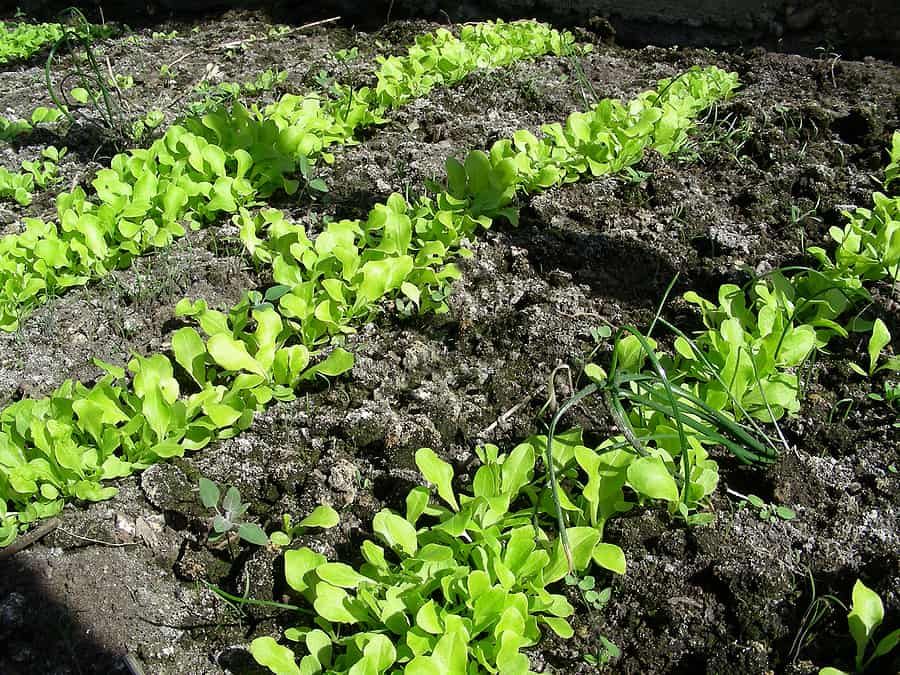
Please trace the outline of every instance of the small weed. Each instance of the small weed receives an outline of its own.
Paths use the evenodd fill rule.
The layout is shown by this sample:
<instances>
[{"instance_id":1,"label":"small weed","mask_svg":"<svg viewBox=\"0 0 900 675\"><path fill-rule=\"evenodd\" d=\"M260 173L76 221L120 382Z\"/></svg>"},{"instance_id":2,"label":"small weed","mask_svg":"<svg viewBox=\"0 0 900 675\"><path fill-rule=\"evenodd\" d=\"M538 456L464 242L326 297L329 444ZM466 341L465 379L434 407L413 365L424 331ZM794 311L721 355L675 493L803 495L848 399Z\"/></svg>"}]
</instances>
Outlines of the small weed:
<instances>
[{"instance_id":1,"label":"small weed","mask_svg":"<svg viewBox=\"0 0 900 675\"><path fill-rule=\"evenodd\" d=\"M892 410L896 403L900 402L900 381L885 381L883 384L883 392L870 392L867 397L872 400L886 403Z\"/></svg>"},{"instance_id":2,"label":"small weed","mask_svg":"<svg viewBox=\"0 0 900 675\"><path fill-rule=\"evenodd\" d=\"M130 75L115 74L115 76L111 78L107 78L107 82L110 87L116 88L122 91L126 91L134 87L134 78Z\"/></svg>"},{"instance_id":3,"label":"small weed","mask_svg":"<svg viewBox=\"0 0 900 675\"><path fill-rule=\"evenodd\" d=\"M134 141L138 143L142 141L146 135L160 126L166 117L160 109L153 109L146 113L143 118L135 120L132 125L131 136Z\"/></svg>"},{"instance_id":4,"label":"small weed","mask_svg":"<svg viewBox=\"0 0 900 675\"><path fill-rule=\"evenodd\" d=\"M815 637L814 631L816 627L833 609L836 604L846 610L846 606L836 597L832 595L817 596L815 580L810 572L809 577L811 601L801 620L799 628L789 651L789 658L791 663L795 663L799 657L801 651L811 644Z\"/></svg>"},{"instance_id":5,"label":"small weed","mask_svg":"<svg viewBox=\"0 0 900 675\"><path fill-rule=\"evenodd\" d=\"M833 423L842 406L844 411L840 418L842 422L846 421L851 413L855 405L855 401L851 398L842 398L834 403L831 408L827 419L829 424Z\"/></svg>"},{"instance_id":6,"label":"small weed","mask_svg":"<svg viewBox=\"0 0 900 675\"><path fill-rule=\"evenodd\" d=\"M322 69L314 76L314 80L319 87L324 90L329 90L334 80L331 76L326 70Z\"/></svg>"},{"instance_id":7,"label":"small weed","mask_svg":"<svg viewBox=\"0 0 900 675\"><path fill-rule=\"evenodd\" d=\"M791 509L787 507L768 503L753 493L744 495L729 488L727 493L741 500L739 508L743 508L748 507L756 510L761 520L768 522L779 520L791 520L796 518L796 513Z\"/></svg>"},{"instance_id":8,"label":"small weed","mask_svg":"<svg viewBox=\"0 0 900 675\"><path fill-rule=\"evenodd\" d=\"M88 108L99 120L99 125L111 134L113 142L120 144L127 136L123 115L124 102L118 86L110 87L108 79L101 69L92 45L91 26L79 9L69 9L70 23L65 26L61 35L51 48L44 69L46 86L50 97L59 110L67 117L70 123L75 123L75 116L72 111L74 102ZM53 66L58 53L64 50L72 53L76 72L55 84L53 80ZM78 85L66 90L70 76ZM82 118L93 123L97 122L81 112ZM118 98L113 97L113 90L118 94ZM127 78L121 81L127 84Z\"/></svg>"},{"instance_id":9,"label":"small weed","mask_svg":"<svg viewBox=\"0 0 900 675\"><path fill-rule=\"evenodd\" d=\"M741 164L743 148L753 135L752 122L751 118L742 118L730 112L726 113L719 117L719 106L714 105L700 127L700 133L696 136L695 144L701 155L703 150L709 148L719 148L737 164Z\"/></svg>"},{"instance_id":10,"label":"small weed","mask_svg":"<svg viewBox=\"0 0 900 675\"><path fill-rule=\"evenodd\" d=\"M596 666L603 666L621 657L621 649L604 636L600 634L599 638L600 644L597 654L583 654L583 660L587 663Z\"/></svg>"},{"instance_id":11,"label":"small weed","mask_svg":"<svg viewBox=\"0 0 900 675\"><path fill-rule=\"evenodd\" d=\"M609 586L598 591L596 588L596 581L594 577L590 575L579 577L573 574L568 574L564 580L567 586L574 587L578 589L585 604L596 611L602 611L608 603L611 596L612 589Z\"/></svg>"},{"instance_id":12,"label":"small weed","mask_svg":"<svg viewBox=\"0 0 900 675\"><path fill-rule=\"evenodd\" d=\"M242 503L239 490L234 486L229 486L223 498L218 484L202 476L199 482L199 491L201 502L206 508L215 510L215 515L212 520L212 529L216 534L208 538L210 542L218 541L230 533L235 532L240 539L252 544L263 546L270 542L262 528L258 524L245 522L241 519L249 507L249 503ZM229 537L228 542L230 551L231 543Z\"/></svg>"},{"instance_id":13,"label":"small weed","mask_svg":"<svg viewBox=\"0 0 900 675\"><path fill-rule=\"evenodd\" d=\"M267 37L272 38L277 38L282 37L288 34L292 31L291 27L287 25L277 25L270 27L267 33Z\"/></svg>"},{"instance_id":14,"label":"small weed","mask_svg":"<svg viewBox=\"0 0 900 675\"><path fill-rule=\"evenodd\" d=\"M790 221L792 225L799 225L809 220L815 222L821 222L821 219L815 215L818 211L820 203L820 199L817 199L815 204L811 209L803 210L798 204L792 204L790 210Z\"/></svg>"}]
</instances>

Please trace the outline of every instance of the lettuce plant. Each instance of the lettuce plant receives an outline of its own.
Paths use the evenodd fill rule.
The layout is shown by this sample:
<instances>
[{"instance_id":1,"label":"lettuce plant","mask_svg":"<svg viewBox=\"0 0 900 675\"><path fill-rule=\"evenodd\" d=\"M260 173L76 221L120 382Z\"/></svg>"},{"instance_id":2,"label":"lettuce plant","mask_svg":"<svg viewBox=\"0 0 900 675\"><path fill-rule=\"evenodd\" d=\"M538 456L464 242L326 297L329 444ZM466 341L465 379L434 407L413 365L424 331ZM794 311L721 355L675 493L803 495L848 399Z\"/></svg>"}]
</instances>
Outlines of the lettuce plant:
<instances>
[{"instance_id":1,"label":"lettuce plant","mask_svg":"<svg viewBox=\"0 0 900 675\"><path fill-rule=\"evenodd\" d=\"M847 617L848 627L856 646L854 674L867 670L873 661L891 652L900 642L900 627L876 641L874 635L884 619L884 609L882 601L878 594L866 586L861 580L857 580L852 591L852 605ZM845 671L831 667L820 669L819 675L850 675Z\"/></svg>"},{"instance_id":2,"label":"lettuce plant","mask_svg":"<svg viewBox=\"0 0 900 675\"><path fill-rule=\"evenodd\" d=\"M0 141L10 142L19 136L26 134L32 130L32 125L25 120L20 119L12 120L0 114Z\"/></svg>"},{"instance_id":3,"label":"lettuce plant","mask_svg":"<svg viewBox=\"0 0 900 675\"><path fill-rule=\"evenodd\" d=\"M41 124L51 124L64 117L64 113L55 107L38 106L32 112L30 116L30 122L25 119L10 119L0 114L0 141L7 142L11 142L20 136L28 134L36 127Z\"/></svg>"},{"instance_id":4,"label":"lettuce plant","mask_svg":"<svg viewBox=\"0 0 900 675\"><path fill-rule=\"evenodd\" d=\"M892 137L891 147L889 149L889 163L885 169L884 185L885 191L900 175L900 131L895 131Z\"/></svg>"},{"instance_id":5,"label":"lettuce plant","mask_svg":"<svg viewBox=\"0 0 900 675\"><path fill-rule=\"evenodd\" d=\"M0 548L6 547L16 539L18 532L17 514L8 512L5 500L0 499Z\"/></svg>"},{"instance_id":6,"label":"lettuce plant","mask_svg":"<svg viewBox=\"0 0 900 675\"><path fill-rule=\"evenodd\" d=\"M820 263L823 269L834 274L844 273L856 279L867 281L886 279L896 282L900 277L900 197L889 197L876 191L873 195L873 209L859 208L851 212L843 212L847 222L843 228L833 226L829 231L832 238L838 244L833 262L821 247L813 247L808 250Z\"/></svg>"},{"instance_id":7,"label":"lettuce plant","mask_svg":"<svg viewBox=\"0 0 900 675\"><path fill-rule=\"evenodd\" d=\"M454 469L428 448L416 452L416 464L434 488L416 487L407 495L405 515L385 509L376 514L371 525L377 539L364 541L360 551L365 562L358 568L331 561L306 547L285 552L285 577L289 586L311 605L316 621L289 630L284 634L305 652L298 664L292 650L269 637L256 638L250 646L254 659L278 673L328 673L391 672L400 667L412 673L485 671L529 673L527 656L520 649L537 643L544 628L566 639L574 634L567 619L574 611L563 595L553 593L547 586L563 579L570 568L560 546L541 523L542 512L528 506L544 488L535 473L535 448L526 442L507 454L490 445L478 451L483 463L476 473L471 494L459 493L453 488ZM569 527L569 539L574 542L574 568L581 572L596 560L624 573L624 559L615 545L600 543L600 533L590 525Z\"/></svg>"},{"instance_id":8,"label":"lettuce plant","mask_svg":"<svg viewBox=\"0 0 900 675\"><path fill-rule=\"evenodd\" d=\"M55 107L38 106L32 111L31 118L31 124L35 126L42 124L52 124L65 116L64 112Z\"/></svg>"},{"instance_id":9,"label":"lettuce plant","mask_svg":"<svg viewBox=\"0 0 900 675\"><path fill-rule=\"evenodd\" d=\"M11 198L21 205L26 206L31 203L33 194L37 188L45 189L58 180L58 164L61 158L65 156L67 148L58 149L53 146L49 146L41 152L42 159L33 161L25 160L21 164L22 172L11 172L0 166L0 199Z\"/></svg>"},{"instance_id":10,"label":"lettuce plant","mask_svg":"<svg viewBox=\"0 0 900 675\"><path fill-rule=\"evenodd\" d=\"M895 372L900 371L900 356L894 356L890 357L882 363L879 363L879 358L883 350L891 344L891 335L884 322L879 318L874 321L867 349L869 359L868 370L864 369L855 363L849 363L852 369L861 375L870 377L881 371L886 370Z\"/></svg>"},{"instance_id":11,"label":"lettuce plant","mask_svg":"<svg viewBox=\"0 0 900 675\"><path fill-rule=\"evenodd\" d=\"M331 507L327 505L319 505L307 516L294 524L290 514L283 514L281 528L270 535L270 543L275 546L287 546L291 544L294 538L304 533L307 529L314 528L328 529L336 526L340 520L339 514Z\"/></svg>"},{"instance_id":12,"label":"lettuce plant","mask_svg":"<svg viewBox=\"0 0 900 675\"><path fill-rule=\"evenodd\" d=\"M34 178L33 174L25 172L12 172L0 166L0 199L14 199L19 205L26 206L31 203L34 190Z\"/></svg>"},{"instance_id":13,"label":"lettuce plant","mask_svg":"<svg viewBox=\"0 0 900 675\"><path fill-rule=\"evenodd\" d=\"M791 320L794 309L792 300L776 287L760 282L753 287L753 296L749 300L741 288L729 283L719 288L718 305L702 298L694 292L685 293L685 300L699 307L708 331L695 336L693 346L683 336L676 339L675 346L679 359L677 369L691 379L701 382L699 393L707 405L720 410L727 409L739 420L747 414L763 421L775 421L787 413L796 413L799 409L799 380L789 369L797 368L810 356L816 345L816 332L812 325L804 324L797 325Z\"/></svg>"},{"instance_id":14,"label":"lettuce plant","mask_svg":"<svg viewBox=\"0 0 900 675\"><path fill-rule=\"evenodd\" d=\"M41 160L29 161L27 160L22 162L22 168L33 176L35 185L43 189L48 187L58 181L58 165L60 161L67 153L67 148L63 148L59 149L53 146L48 146L41 151Z\"/></svg>"}]
</instances>

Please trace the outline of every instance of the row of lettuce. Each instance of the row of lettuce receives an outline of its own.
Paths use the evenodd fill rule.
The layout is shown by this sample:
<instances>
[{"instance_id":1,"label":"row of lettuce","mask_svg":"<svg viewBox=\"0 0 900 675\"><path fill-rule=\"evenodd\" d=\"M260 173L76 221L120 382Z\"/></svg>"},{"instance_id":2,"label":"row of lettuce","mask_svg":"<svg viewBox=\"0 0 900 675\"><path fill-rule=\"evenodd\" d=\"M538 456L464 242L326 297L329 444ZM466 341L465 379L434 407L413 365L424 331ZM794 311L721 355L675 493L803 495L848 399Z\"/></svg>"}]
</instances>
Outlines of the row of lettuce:
<instances>
[{"instance_id":1,"label":"row of lettuce","mask_svg":"<svg viewBox=\"0 0 900 675\"><path fill-rule=\"evenodd\" d=\"M42 23L34 24L26 22L6 22L0 21L0 65L22 60L26 60L30 58L51 45L63 36L64 28L60 23Z\"/></svg>"},{"instance_id":2,"label":"row of lettuce","mask_svg":"<svg viewBox=\"0 0 900 675\"><path fill-rule=\"evenodd\" d=\"M593 565L621 575L627 571L624 551L602 539L607 520L643 504L662 501L672 515L694 524L710 521L711 514L697 512L718 485L718 467L705 448L724 443L746 462L772 460L753 420L771 423L799 409L801 388L796 371L836 335L846 337L848 328L870 329L868 373L884 368L900 370L897 357L877 362L891 338L882 322L838 321L869 298L864 282L897 282L900 270L900 198L874 193L874 207L846 213L847 224L830 232L837 245L833 258L819 248L811 249L821 268L805 269L789 277L778 271L743 288L724 284L715 303L688 291L684 299L698 306L707 328L691 338L669 325L677 336L673 355L657 354L655 341L635 329L618 334L608 370L590 363L585 372L596 382L575 396L626 389L619 434L593 449L584 445L581 430L533 437L506 453L489 444L476 450L481 463L467 493L454 492L454 469L428 448L417 451L416 463L431 488L416 487L407 494L404 514L383 508L371 522L375 539L363 541L359 551L364 562L355 568L302 546L284 554L285 581L308 605L296 607L299 624L284 631L291 648L266 635L253 640L249 649L257 661L279 675L314 675L320 673L451 672L532 673L523 649L537 644L544 628L566 639L575 633L569 621L575 610L566 597L550 587L568 575L581 576ZM895 136L885 182L886 190L900 166L900 132ZM647 360L657 369L648 378Z\"/></svg>"},{"instance_id":3,"label":"row of lettuce","mask_svg":"<svg viewBox=\"0 0 900 675\"><path fill-rule=\"evenodd\" d=\"M135 356L129 363L130 379L123 369L104 364L108 374L93 386L68 381L49 398L20 400L0 412L0 495L7 502L6 537L14 537L17 525L58 513L65 498L102 499L115 492L101 481L122 476L156 461L205 446L214 438L232 435L249 426L254 412L271 401L290 399L299 383L318 374L334 376L352 367L352 355L337 348L315 366L309 365L331 338L350 331L371 316L386 298L406 297L422 311L444 311L449 285L458 273L450 260L461 252L461 241L499 216L516 219L511 206L517 191L534 191L576 179L581 173L618 170L640 158L641 148L652 147L670 153L686 140L692 116L735 89L736 77L715 68L692 71L674 81L661 83L660 92L646 92L627 105L607 100L586 113L573 113L564 125L547 125L543 140L523 132L495 144L489 153L474 150L463 163L448 160L448 189L432 199L425 197L410 206L397 194L375 207L365 221L333 221L313 241L276 211L240 212L242 238L254 257L271 263L276 284L264 294L250 293L227 314L208 308L202 300L180 302L175 313L195 320L206 337L190 326L172 335L172 355ZM174 368L179 367L194 384L183 392Z\"/></svg>"},{"instance_id":4,"label":"row of lettuce","mask_svg":"<svg viewBox=\"0 0 900 675\"><path fill-rule=\"evenodd\" d=\"M563 55L576 49L573 37L536 22L497 22L463 26L458 37L443 29L419 37L405 56L380 58L374 86L357 89L335 84L333 97L286 95L263 110L236 105L230 110L220 109L173 126L149 147L115 155L109 168L98 171L90 195L80 187L56 197L57 223L26 217L22 232L0 238L0 329L14 331L25 313L48 298L130 264L134 257L154 248L166 247L185 234L185 225L194 228L264 199L280 189L292 194L298 190L297 169L319 158L330 163L329 146L354 142L354 133L365 126L383 123L385 113L429 92L434 86L455 84L477 68L493 68L548 54Z\"/></svg>"}]
</instances>

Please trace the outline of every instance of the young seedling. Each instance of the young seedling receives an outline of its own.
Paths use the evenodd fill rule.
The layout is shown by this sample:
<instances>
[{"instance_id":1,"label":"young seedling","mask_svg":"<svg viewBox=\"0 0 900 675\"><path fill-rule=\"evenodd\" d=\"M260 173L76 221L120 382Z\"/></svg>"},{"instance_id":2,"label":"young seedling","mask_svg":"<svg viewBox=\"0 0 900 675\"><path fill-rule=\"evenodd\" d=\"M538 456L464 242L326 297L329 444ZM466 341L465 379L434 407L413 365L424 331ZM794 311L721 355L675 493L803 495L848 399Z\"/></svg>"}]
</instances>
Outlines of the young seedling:
<instances>
[{"instance_id":1,"label":"young seedling","mask_svg":"<svg viewBox=\"0 0 900 675\"><path fill-rule=\"evenodd\" d=\"M295 524L289 514L283 515L282 524L282 529L272 533L270 541L274 546L281 547L290 545L295 537L303 533L306 529L313 528L329 529L337 525L340 519L338 513L331 507L327 505L320 505L314 509L312 513Z\"/></svg>"},{"instance_id":2,"label":"young seedling","mask_svg":"<svg viewBox=\"0 0 900 675\"><path fill-rule=\"evenodd\" d=\"M242 503L239 490L234 486L229 486L223 498L218 484L202 476L199 482L199 491L202 504L209 509L214 509L216 514L212 520L212 529L216 534L208 539L212 542L218 541L235 530L238 537L246 542L261 546L266 545L269 540L262 528L254 523L242 522L242 517L249 507L249 503Z\"/></svg>"},{"instance_id":3,"label":"young seedling","mask_svg":"<svg viewBox=\"0 0 900 675\"><path fill-rule=\"evenodd\" d=\"M584 654L583 658L586 663L596 666L603 666L614 660L620 658L622 653L620 648L609 640L606 636L599 635L600 646L596 654Z\"/></svg>"},{"instance_id":4,"label":"young seedling","mask_svg":"<svg viewBox=\"0 0 900 675\"><path fill-rule=\"evenodd\" d=\"M900 641L900 627L875 642L875 632L884 620L884 608L880 596L874 591L868 588L861 580L857 580L852 591L852 605L847 617L849 631L856 645L856 652L854 662L854 673L860 673L866 670L873 661L891 652ZM819 670L819 675L850 675L847 672L833 667L827 667ZM874 644L874 649L870 649L870 644Z\"/></svg>"},{"instance_id":5,"label":"young seedling","mask_svg":"<svg viewBox=\"0 0 900 675\"><path fill-rule=\"evenodd\" d=\"M140 142L147 134L157 128L164 121L165 117L164 113L158 109L151 110L142 118L135 120L132 125L131 134L132 139L136 142Z\"/></svg>"},{"instance_id":6,"label":"young seedling","mask_svg":"<svg viewBox=\"0 0 900 675\"><path fill-rule=\"evenodd\" d=\"M580 593L583 600L591 610L602 611L608 603L611 596L612 587L607 587L599 591L595 588L596 584L594 577L590 575L581 577L570 573L563 579L567 586L576 587ZM605 665L621 656L621 650L604 635L597 634L600 644L595 653L586 653L581 656L586 663L596 666Z\"/></svg>"},{"instance_id":7,"label":"young seedling","mask_svg":"<svg viewBox=\"0 0 900 675\"><path fill-rule=\"evenodd\" d=\"M21 135L26 134L32 130L32 125L25 120L18 119L14 120L0 114L0 141L5 142L9 142Z\"/></svg>"},{"instance_id":8,"label":"young seedling","mask_svg":"<svg viewBox=\"0 0 900 675\"><path fill-rule=\"evenodd\" d=\"M357 59L359 55L358 47L354 46L354 47L347 49L343 49L337 50L334 54L335 59L341 62L348 62Z\"/></svg>"},{"instance_id":9,"label":"young seedling","mask_svg":"<svg viewBox=\"0 0 900 675\"><path fill-rule=\"evenodd\" d=\"M883 392L870 392L867 397L872 400L886 403L889 409L896 412L898 403L900 400L900 382L894 381L884 381ZM900 417L891 425L896 428L900 428Z\"/></svg>"},{"instance_id":10,"label":"young seedling","mask_svg":"<svg viewBox=\"0 0 900 675\"><path fill-rule=\"evenodd\" d=\"M801 651L813 642L815 627L833 610L835 606L839 606L846 611L846 607L836 596L828 594L821 596L817 595L815 581L813 575L808 570L811 600L801 620L800 625L789 652L790 663L795 663L799 657Z\"/></svg>"},{"instance_id":11,"label":"young seedling","mask_svg":"<svg viewBox=\"0 0 900 675\"><path fill-rule=\"evenodd\" d=\"M894 180L900 177L900 131L895 131L892 137L892 144L889 150L890 163L885 167L885 176L883 184L886 190Z\"/></svg>"},{"instance_id":12,"label":"young seedling","mask_svg":"<svg viewBox=\"0 0 900 675\"><path fill-rule=\"evenodd\" d=\"M590 575L579 577L574 574L567 574L564 580L567 586L576 587L580 593L582 598L587 605L595 610L599 611L603 610L608 603L611 596L612 590L610 586L597 591L595 578Z\"/></svg>"},{"instance_id":13,"label":"young seedling","mask_svg":"<svg viewBox=\"0 0 900 675\"><path fill-rule=\"evenodd\" d=\"M67 148L58 149L53 146L49 146L41 152L43 161L22 161L22 168L32 175L34 179L34 183L41 188L46 188L58 181L58 164L67 152Z\"/></svg>"},{"instance_id":14,"label":"young seedling","mask_svg":"<svg viewBox=\"0 0 900 675\"><path fill-rule=\"evenodd\" d=\"M900 371L900 357L896 356L887 358L882 364L878 363L882 351L891 344L891 335L881 318L875 320L867 348L869 359L868 371L857 364L852 362L849 364L852 370L861 375L870 377L881 371L886 370L896 372Z\"/></svg>"},{"instance_id":15,"label":"young seedling","mask_svg":"<svg viewBox=\"0 0 900 675\"><path fill-rule=\"evenodd\" d=\"M791 520L796 518L796 513L788 507L772 504L766 502L755 494L743 494L728 488L726 492L742 500L739 508L743 508L748 505L757 511L760 519L767 522L779 519L784 520Z\"/></svg>"}]
</instances>

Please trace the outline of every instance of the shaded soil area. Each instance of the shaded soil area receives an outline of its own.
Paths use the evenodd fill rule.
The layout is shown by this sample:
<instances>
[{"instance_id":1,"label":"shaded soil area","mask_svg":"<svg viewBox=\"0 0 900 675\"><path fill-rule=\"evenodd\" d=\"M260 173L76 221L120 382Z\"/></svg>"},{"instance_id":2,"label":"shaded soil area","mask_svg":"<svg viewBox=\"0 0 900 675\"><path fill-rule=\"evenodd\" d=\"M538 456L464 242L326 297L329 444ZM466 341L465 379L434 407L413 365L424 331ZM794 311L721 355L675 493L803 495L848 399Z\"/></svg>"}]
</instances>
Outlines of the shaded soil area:
<instances>
[{"instance_id":1,"label":"shaded soil area","mask_svg":"<svg viewBox=\"0 0 900 675\"><path fill-rule=\"evenodd\" d=\"M299 540L334 559L352 559L379 508L397 505L419 480L412 453L431 446L463 472L473 467L477 443L511 446L543 428L538 415L549 394L551 372L561 364L578 371L591 351L612 348L591 335L602 324L647 326L674 274L681 275L662 315L688 331L699 326L696 314L676 296L690 288L710 297L723 282L742 283L775 267L810 263L805 247L828 246L828 227L842 224L842 210L867 205L879 182L890 133L900 126L900 68L883 62L685 49L626 49L600 43L581 62L551 57L473 76L451 90L436 90L337 152L334 164L316 169L331 189L314 202L305 197L271 200L314 233L323 217L359 217L393 191L417 194L427 180L443 175L443 161L525 128L533 131L603 97L627 98L697 63L737 70L744 88L703 119L689 151L674 159L647 156L631 177L606 177L558 188L523 201L520 227L499 224L475 241L445 316L401 320L388 310L347 341L357 360L351 375L261 413L247 433L119 482L120 493L107 503L67 506L54 533L0 564L0 673L128 673L127 654L151 674L260 673L245 648L253 636L278 634L292 619L269 607L235 611L203 583L263 600L286 597L279 552L262 547L217 547L208 542L209 516L196 495L199 476L238 486L254 518L271 531L286 513L300 518L324 501L341 511L340 527ZM816 598L831 594L846 602L857 577L881 594L886 610L885 631L900 627L900 487L897 408L867 395L884 389L888 375L862 380L846 364L865 359L865 346L851 339L811 366L803 409L781 428L793 448L768 470L746 469L723 455L713 525L687 529L658 510L639 509L608 524L605 537L626 551L628 574L598 580L613 591L605 608L587 608L576 596L575 639L547 640L528 653L536 672L592 673L601 635L620 647L623 656L598 670L617 673L813 673L827 664L852 669L853 647L839 608L810 628L803 617ZM235 225L221 221L86 288L67 293L35 311L15 334L0 334L0 404L49 393L64 380L97 377L92 356L123 365L131 352L147 354L168 348L175 302L190 295L222 310L266 279L241 256ZM280 34L256 14L231 14L222 19L165 25L108 41L98 51L118 74L133 76L135 87L122 93L132 111L160 108L171 123L192 99L191 86L212 76L246 83L266 69L285 69L287 80L259 99L326 86L330 78L365 85L374 54L396 52L434 24L397 22L369 35L330 25ZM87 183L110 153L84 142L85 127L62 139L45 131L0 148L0 162L11 169L49 143L69 146L61 187ZM1 113L25 116L46 100L39 63L0 71ZM53 217L52 192L25 208L0 204L4 232L15 232L24 216ZM599 440L612 429L601 408L586 405L566 417ZM796 511L796 520L766 520L732 493L753 494ZM900 335L897 290L875 287L875 312ZM879 661L872 672L899 672L900 656ZM355 47L359 58L339 61L334 52Z\"/></svg>"}]
</instances>

